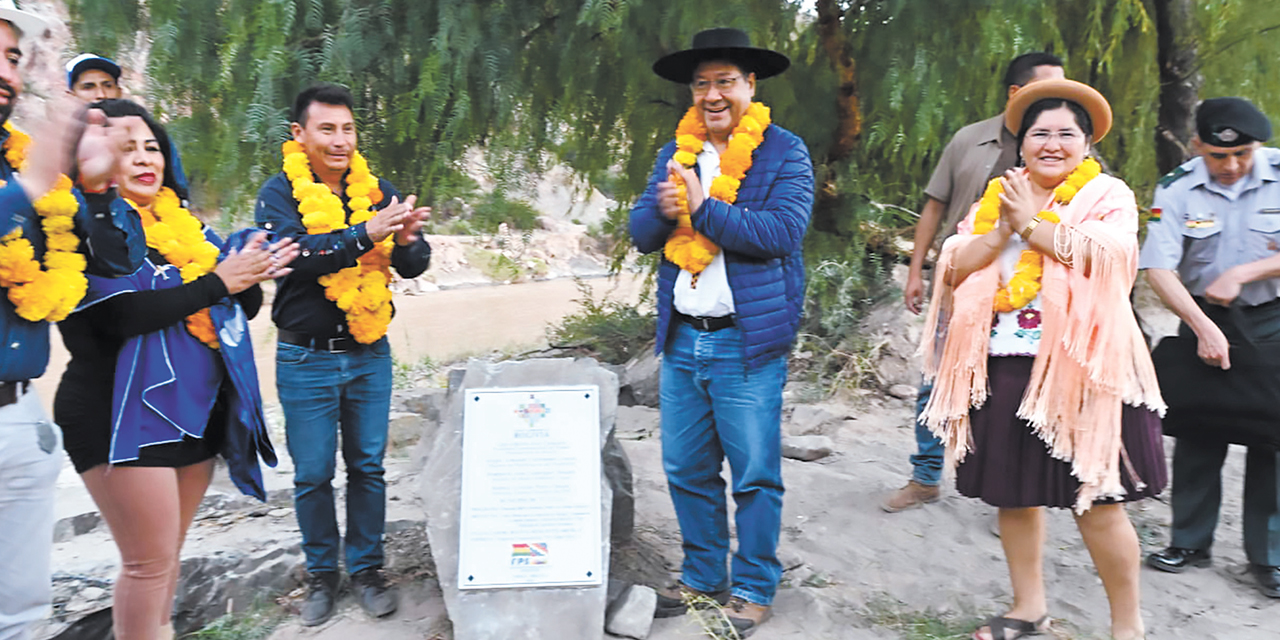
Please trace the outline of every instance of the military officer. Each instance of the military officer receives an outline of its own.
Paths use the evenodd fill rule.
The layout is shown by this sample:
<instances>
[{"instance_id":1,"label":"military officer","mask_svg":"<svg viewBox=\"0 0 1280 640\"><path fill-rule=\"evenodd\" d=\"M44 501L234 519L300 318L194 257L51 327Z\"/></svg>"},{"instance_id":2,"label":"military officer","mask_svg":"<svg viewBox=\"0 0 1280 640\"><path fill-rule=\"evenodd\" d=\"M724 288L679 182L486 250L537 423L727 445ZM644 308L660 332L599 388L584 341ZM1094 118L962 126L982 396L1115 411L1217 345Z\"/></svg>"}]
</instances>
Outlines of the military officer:
<instances>
[{"instance_id":1,"label":"military officer","mask_svg":"<svg viewBox=\"0 0 1280 640\"><path fill-rule=\"evenodd\" d=\"M1180 335L1197 337L1197 357L1213 367L1230 368L1228 336L1235 334L1235 324L1227 320L1227 306L1238 305L1252 333L1259 341L1280 338L1280 188L1280 149L1261 147L1271 134L1270 120L1247 100L1232 97L1205 100L1197 110L1195 148L1199 155L1163 178L1155 192L1152 217L1138 265L1164 303L1181 318ZM1208 565L1221 499L1221 469L1229 446L1225 441L1179 439L1174 452L1172 501L1173 521L1171 546L1146 558L1148 566L1171 573ZM1250 569L1264 595L1280 599L1280 454L1273 448L1249 447L1244 488L1244 545Z\"/></svg>"}]
</instances>

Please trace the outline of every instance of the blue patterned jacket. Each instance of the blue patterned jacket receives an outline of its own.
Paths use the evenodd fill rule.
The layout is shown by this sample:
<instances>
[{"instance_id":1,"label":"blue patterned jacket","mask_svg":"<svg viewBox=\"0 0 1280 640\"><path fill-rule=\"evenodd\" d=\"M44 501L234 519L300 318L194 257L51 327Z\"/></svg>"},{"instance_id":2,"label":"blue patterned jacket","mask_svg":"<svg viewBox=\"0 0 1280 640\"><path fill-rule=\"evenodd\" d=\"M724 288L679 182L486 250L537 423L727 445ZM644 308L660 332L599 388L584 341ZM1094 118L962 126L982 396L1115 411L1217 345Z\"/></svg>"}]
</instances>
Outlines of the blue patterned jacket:
<instances>
[{"instance_id":1,"label":"blue patterned jacket","mask_svg":"<svg viewBox=\"0 0 1280 640\"><path fill-rule=\"evenodd\" d=\"M709 197L692 216L693 227L721 247L725 254L726 270L736 309L735 322L743 333L748 367L788 352L799 327L806 277L801 245L809 224L814 194L814 172L808 151L800 137L775 125L769 125L733 205ZM667 179L667 163L677 150L674 140L662 148L645 192L630 212L630 230L635 246L644 253L662 250L670 233L676 228L675 222L666 218L657 207L657 184ZM657 294L658 319L655 351L661 354L673 313L673 289L680 268L664 258L660 266Z\"/></svg>"}]
</instances>

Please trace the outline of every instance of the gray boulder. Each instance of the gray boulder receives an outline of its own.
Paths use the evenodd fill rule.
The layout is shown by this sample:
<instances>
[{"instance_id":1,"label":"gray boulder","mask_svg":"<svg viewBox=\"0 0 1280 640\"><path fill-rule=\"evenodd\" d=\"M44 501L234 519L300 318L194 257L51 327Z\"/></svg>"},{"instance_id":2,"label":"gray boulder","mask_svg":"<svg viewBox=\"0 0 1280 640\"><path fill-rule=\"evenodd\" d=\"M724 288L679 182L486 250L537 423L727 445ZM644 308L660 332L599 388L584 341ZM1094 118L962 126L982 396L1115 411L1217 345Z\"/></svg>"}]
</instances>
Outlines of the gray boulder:
<instances>
[{"instance_id":1,"label":"gray boulder","mask_svg":"<svg viewBox=\"0 0 1280 640\"><path fill-rule=\"evenodd\" d=\"M299 542L287 544L283 542L265 549L251 552L217 552L211 555L185 558L181 564L181 581L177 590L174 621L175 631L181 635L197 630L231 611L244 611L253 605L257 599L281 592L288 592L296 586L295 567L301 566L303 559Z\"/></svg>"},{"instance_id":2,"label":"gray boulder","mask_svg":"<svg viewBox=\"0 0 1280 640\"><path fill-rule=\"evenodd\" d=\"M635 585L624 592L609 610L607 615L606 628L609 634L640 640L645 640L651 631L657 600L656 592L652 588L642 585Z\"/></svg>"},{"instance_id":3,"label":"gray boulder","mask_svg":"<svg viewBox=\"0 0 1280 640\"><path fill-rule=\"evenodd\" d=\"M821 459L830 455L834 449L834 443L830 437L818 435L806 435L802 436L783 436L782 441L782 455L787 458L809 462Z\"/></svg>"},{"instance_id":4,"label":"gray boulder","mask_svg":"<svg viewBox=\"0 0 1280 640\"><path fill-rule=\"evenodd\" d=\"M529 640L557 640L573 638L598 638L604 628L610 551L609 537L613 499L611 483L605 478L601 479L602 573L602 584L597 587L549 587L530 589L459 590L458 572L462 467L463 390L470 388L596 384L600 389L600 444L603 458L619 460L607 453L616 415L618 378L591 359L552 359L495 363L472 361L456 382L452 375L446 411L420 478L420 491L426 512L430 546L456 640L506 640L517 637Z\"/></svg>"},{"instance_id":5,"label":"gray boulder","mask_svg":"<svg viewBox=\"0 0 1280 640\"><path fill-rule=\"evenodd\" d=\"M654 354L652 345L646 345L640 354L630 360L625 366L624 375L620 377L621 382L619 404L625 406L637 406L658 407L660 403L660 382L661 358Z\"/></svg>"}]
</instances>

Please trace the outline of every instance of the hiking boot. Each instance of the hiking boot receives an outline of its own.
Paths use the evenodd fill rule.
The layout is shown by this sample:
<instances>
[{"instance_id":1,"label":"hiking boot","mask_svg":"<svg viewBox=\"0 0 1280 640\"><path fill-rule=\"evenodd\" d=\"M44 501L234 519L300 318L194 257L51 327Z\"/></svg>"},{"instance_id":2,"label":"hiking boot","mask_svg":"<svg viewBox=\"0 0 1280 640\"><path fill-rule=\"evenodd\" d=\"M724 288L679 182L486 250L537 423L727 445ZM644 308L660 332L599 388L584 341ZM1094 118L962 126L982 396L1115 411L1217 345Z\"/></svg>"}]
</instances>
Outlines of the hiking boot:
<instances>
[{"instance_id":1,"label":"hiking boot","mask_svg":"<svg viewBox=\"0 0 1280 640\"><path fill-rule=\"evenodd\" d=\"M339 583L339 575L335 572L317 572L308 574L306 581L307 592L300 609L303 626L317 626L329 620L333 613L337 590Z\"/></svg>"},{"instance_id":2,"label":"hiking boot","mask_svg":"<svg viewBox=\"0 0 1280 640\"><path fill-rule=\"evenodd\" d=\"M379 567L372 567L361 570L351 576L353 590L362 608L370 615L374 617L384 617L396 611L398 604L398 592L395 588L388 585Z\"/></svg>"},{"instance_id":3,"label":"hiking boot","mask_svg":"<svg viewBox=\"0 0 1280 640\"><path fill-rule=\"evenodd\" d=\"M881 505L883 510L890 513L894 513L937 501L940 497L940 487L924 485L912 479L906 485L888 496Z\"/></svg>"},{"instance_id":4,"label":"hiking boot","mask_svg":"<svg viewBox=\"0 0 1280 640\"><path fill-rule=\"evenodd\" d=\"M684 615L691 606L698 609L709 608L713 603L719 606L725 606L729 601L731 592L727 589L715 592L705 592L689 587L681 582L666 588L657 590L657 600L655 608L655 618L666 618Z\"/></svg>"},{"instance_id":5,"label":"hiking boot","mask_svg":"<svg viewBox=\"0 0 1280 640\"><path fill-rule=\"evenodd\" d=\"M732 597L725 611L726 617L740 638L747 638L772 615L770 606L753 603L738 597Z\"/></svg>"}]
</instances>

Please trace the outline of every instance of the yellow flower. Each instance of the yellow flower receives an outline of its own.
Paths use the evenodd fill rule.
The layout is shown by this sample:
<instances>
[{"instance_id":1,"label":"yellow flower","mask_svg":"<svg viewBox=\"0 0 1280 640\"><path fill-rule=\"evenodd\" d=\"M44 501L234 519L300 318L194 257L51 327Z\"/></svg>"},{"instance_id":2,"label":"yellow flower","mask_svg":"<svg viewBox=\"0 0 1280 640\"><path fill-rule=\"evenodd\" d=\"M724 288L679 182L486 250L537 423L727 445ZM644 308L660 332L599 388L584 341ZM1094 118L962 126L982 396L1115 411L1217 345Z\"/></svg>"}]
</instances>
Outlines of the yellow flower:
<instances>
[{"instance_id":1,"label":"yellow flower","mask_svg":"<svg viewBox=\"0 0 1280 640\"><path fill-rule=\"evenodd\" d=\"M697 156L691 152L683 150L678 150L673 157L677 162L686 167L691 167L697 162Z\"/></svg>"},{"instance_id":2,"label":"yellow flower","mask_svg":"<svg viewBox=\"0 0 1280 640\"><path fill-rule=\"evenodd\" d=\"M353 213L357 211L367 211L372 205L372 203L368 197L361 196L352 198L349 200L350 208Z\"/></svg>"},{"instance_id":3,"label":"yellow flower","mask_svg":"<svg viewBox=\"0 0 1280 640\"><path fill-rule=\"evenodd\" d=\"M751 103L746 113L732 132L728 148L720 158L721 176L712 181L710 197L732 204L736 201L741 182L752 165L754 151L763 140L763 131L770 125L769 109L760 103ZM705 237L693 230L687 205L687 193L684 183L677 178L678 202L677 230L670 235L664 248L664 256L682 269L696 275L706 268L719 251L719 247ZM691 167L696 163L696 154L700 152L707 138L706 128L696 106L692 106L683 116L676 129L676 141L678 149L674 157L682 166Z\"/></svg>"},{"instance_id":4,"label":"yellow flower","mask_svg":"<svg viewBox=\"0 0 1280 640\"><path fill-rule=\"evenodd\" d=\"M191 282L210 272L216 267L219 250L204 234L203 224L186 209L172 190L166 187L158 192L149 210L129 201L143 222L147 245L160 253L169 264L177 267L184 283ZM184 322L189 333L211 349L219 349L216 332L207 308L188 316Z\"/></svg>"},{"instance_id":5,"label":"yellow flower","mask_svg":"<svg viewBox=\"0 0 1280 640\"><path fill-rule=\"evenodd\" d=\"M307 158L300 145L288 140L283 147L285 156L282 168L293 189L293 195L298 204L298 210L308 234L322 234L346 228L350 225L366 222L374 216L373 204L382 198L378 180L369 170L367 160L357 152L353 154L344 192L348 197L349 217L343 207L342 200L325 186L314 181ZM388 278L383 271L388 265L392 239L388 238L361 257L358 265L319 277L318 281L325 289L325 296L346 313L352 335L360 342L368 344L376 341L385 335L391 312L391 293L387 286ZM360 309L369 309L373 312L367 316Z\"/></svg>"},{"instance_id":6,"label":"yellow flower","mask_svg":"<svg viewBox=\"0 0 1280 640\"><path fill-rule=\"evenodd\" d=\"M1043 270L1043 257L1039 252L1029 249L1021 252L1013 275L1005 286L997 290L992 306L996 312L1007 313L1024 307L1032 302L1040 293ZM981 235L993 231L999 220L999 196L1003 191L1000 177L990 180L980 200L974 219L974 235ZM1068 204L1083 186L1101 173L1101 165L1090 157L1079 165L1055 190L1055 200L1061 204ZM1061 219L1054 212L1045 210L1038 215L1046 222L1058 223Z\"/></svg>"},{"instance_id":7,"label":"yellow flower","mask_svg":"<svg viewBox=\"0 0 1280 640\"><path fill-rule=\"evenodd\" d=\"M35 199L32 206L40 217L45 249L42 265L36 256L33 245L25 238L21 226L0 238L0 287L4 287L19 316L33 322L62 320L78 303L85 291L83 272L85 265L83 257L75 253L80 243L74 232L74 219L80 204L70 190L73 183L65 176L60 175L49 193ZM14 168L22 168L30 138L6 122L2 127L10 133L3 146L5 160Z\"/></svg>"},{"instance_id":8,"label":"yellow flower","mask_svg":"<svg viewBox=\"0 0 1280 640\"><path fill-rule=\"evenodd\" d=\"M83 272L87 266L87 262L84 256L78 253L58 251L50 251L46 256L45 262L48 269L53 270L68 270L76 272Z\"/></svg>"}]
</instances>

